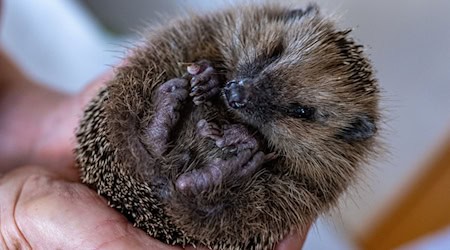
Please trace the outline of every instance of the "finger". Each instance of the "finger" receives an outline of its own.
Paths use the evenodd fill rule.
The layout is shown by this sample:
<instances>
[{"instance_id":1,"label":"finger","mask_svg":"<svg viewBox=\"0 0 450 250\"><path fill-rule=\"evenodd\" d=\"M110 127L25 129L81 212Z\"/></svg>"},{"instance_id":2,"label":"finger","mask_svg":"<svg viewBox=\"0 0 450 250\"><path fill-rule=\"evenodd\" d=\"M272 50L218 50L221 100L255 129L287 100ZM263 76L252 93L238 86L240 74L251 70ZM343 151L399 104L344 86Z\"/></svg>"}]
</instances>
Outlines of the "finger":
<instances>
[{"instance_id":1,"label":"finger","mask_svg":"<svg viewBox=\"0 0 450 250\"><path fill-rule=\"evenodd\" d=\"M114 76L114 69L110 69L99 76L92 81L88 84L86 86L75 98L75 102L76 106L82 109L83 109L99 91L102 87L104 87L107 83L108 82L112 80Z\"/></svg>"},{"instance_id":2,"label":"finger","mask_svg":"<svg viewBox=\"0 0 450 250\"><path fill-rule=\"evenodd\" d=\"M79 172L74 165L75 159L73 151L76 145L75 131L82 116L86 106L98 92L101 87L105 86L107 82L111 80L113 76L113 70L106 72L93 81L79 94L72 96L42 117L40 123L40 133L36 136L39 138L33 146L30 154L30 158L27 164L46 166L65 178L74 181L79 179ZM54 128L57 123L57 129Z\"/></svg>"},{"instance_id":3,"label":"finger","mask_svg":"<svg viewBox=\"0 0 450 250\"><path fill-rule=\"evenodd\" d=\"M300 231L293 231L290 233L279 243L277 245L274 250L298 250L302 248L307 236L309 225L306 230Z\"/></svg>"},{"instance_id":4,"label":"finger","mask_svg":"<svg viewBox=\"0 0 450 250\"><path fill-rule=\"evenodd\" d=\"M6 233L6 241L15 248L27 244L34 249L96 249L100 248L117 249L159 249L172 250L181 248L168 246L156 240L149 237L142 231L133 227L123 216L113 209L108 207L104 199L82 184L63 181L54 176L46 170L38 167L22 168L4 176L0 188L2 212L2 232L13 232L14 223L16 227L19 237L12 238ZM12 216L10 221L3 221L4 207ZM11 196L6 188L10 190L16 190L15 195ZM10 199L4 199L5 194Z\"/></svg>"}]
</instances>

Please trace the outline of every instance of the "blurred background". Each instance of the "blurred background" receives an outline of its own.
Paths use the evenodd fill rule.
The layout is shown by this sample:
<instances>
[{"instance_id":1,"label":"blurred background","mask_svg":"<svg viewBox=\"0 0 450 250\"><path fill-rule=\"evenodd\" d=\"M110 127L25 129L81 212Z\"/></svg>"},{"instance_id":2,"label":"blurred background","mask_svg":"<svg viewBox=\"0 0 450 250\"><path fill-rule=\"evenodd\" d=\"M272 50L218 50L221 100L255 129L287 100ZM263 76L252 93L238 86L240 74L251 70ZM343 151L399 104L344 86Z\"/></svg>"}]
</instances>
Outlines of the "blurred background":
<instances>
[{"instance_id":1,"label":"blurred background","mask_svg":"<svg viewBox=\"0 0 450 250\"><path fill-rule=\"evenodd\" d=\"M377 77L383 89L383 107L386 111L386 121L382 131L389 154L379 158L374 164L368 166L359 183L343 197L339 208L318 220L310 232L305 249L388 249L402 247L406 249L450 249L450 31L450 1L440 0L429 1L411 0L398 1L318 0L323 12L334 15L342 28L354 28L353 35L360 43L364 44L377 72ZM196 11L209 11L240 1L176 0L157 1L139 0L122 1L118 0L4 0L3 18L0 30L0 45L34 78L57 89L69 92L77 92L89 81L125 57L126 50L136 39L137 32L153 22L161 20L161 15L171 17L183 15L185 8ZM305 1L291 1L293 6L304 6Z\"/></svg>"}]
</instances>

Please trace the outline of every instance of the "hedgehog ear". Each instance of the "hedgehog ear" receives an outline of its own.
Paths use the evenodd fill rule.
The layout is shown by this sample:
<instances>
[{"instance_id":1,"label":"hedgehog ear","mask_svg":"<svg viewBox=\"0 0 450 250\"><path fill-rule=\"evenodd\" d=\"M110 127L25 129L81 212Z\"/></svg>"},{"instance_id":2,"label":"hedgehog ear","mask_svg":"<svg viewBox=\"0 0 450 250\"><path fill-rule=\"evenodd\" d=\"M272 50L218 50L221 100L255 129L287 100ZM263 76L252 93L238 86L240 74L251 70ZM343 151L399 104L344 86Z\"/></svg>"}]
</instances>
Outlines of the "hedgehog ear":
<instances>
[{"instance_id":1,"label":"hedgehog ear","mask_svg":"<svg viewBox=\"0 0 450 250\"><path fill-rule=\"evenodd\" d=\"M361 115L363 116L358 117L348 126L341 130L338 134L338 138L342 139L347 142L359 141L363 141L368 139L374 136L377 131L377 127L375 123L374 119L366 115Z\"/></svg>"},{"instance_id":2,"label":"hedgehog ear","mask_svg":"<svg viewBox=\"0 0 450 250\"><path fill-rule=\"evenodd\" d=\"M296 9L290 10L282 14L281 18L280 19L284 21L286 21L298 19L302 18L303 16L310 15L318 15L320 11L318 5L313 3L311 3L307 5L306 9Z\"/></svg>"}]
</instances>

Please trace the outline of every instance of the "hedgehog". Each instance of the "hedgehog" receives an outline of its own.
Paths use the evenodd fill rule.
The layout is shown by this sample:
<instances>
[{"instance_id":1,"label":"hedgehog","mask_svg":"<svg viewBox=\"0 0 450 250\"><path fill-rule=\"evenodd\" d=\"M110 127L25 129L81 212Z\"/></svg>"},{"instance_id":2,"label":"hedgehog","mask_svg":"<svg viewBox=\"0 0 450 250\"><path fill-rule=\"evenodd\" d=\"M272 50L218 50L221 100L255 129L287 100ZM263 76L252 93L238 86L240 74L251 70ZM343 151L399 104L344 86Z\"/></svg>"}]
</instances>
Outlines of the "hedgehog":
<instances>
[{"instance_id":1,"label":"hedgehog","mask_svg":"<svg viewBox=\"0 0 450 250\"><path fill-rule=\"evenodd\" d=\"M142 43L138 44L123 66L118 68L114 77L89 104L78 128L76 153L82 181L93 188L108 200L108 204L122 213L138 228L165 243L175 245L203 245L211 249L271 249L291 230L304 231L317 217L335 206L338 198L354 181L358 173L375 154L378 145L379 109L379 88L369 60L364 54L363 48L350 37L350 30L340 30L331 18L322 15L317 5L311 4L302 9L273 4L249 4L202 14L193 14L152 29Z\"/></svg>"}]
</instances>

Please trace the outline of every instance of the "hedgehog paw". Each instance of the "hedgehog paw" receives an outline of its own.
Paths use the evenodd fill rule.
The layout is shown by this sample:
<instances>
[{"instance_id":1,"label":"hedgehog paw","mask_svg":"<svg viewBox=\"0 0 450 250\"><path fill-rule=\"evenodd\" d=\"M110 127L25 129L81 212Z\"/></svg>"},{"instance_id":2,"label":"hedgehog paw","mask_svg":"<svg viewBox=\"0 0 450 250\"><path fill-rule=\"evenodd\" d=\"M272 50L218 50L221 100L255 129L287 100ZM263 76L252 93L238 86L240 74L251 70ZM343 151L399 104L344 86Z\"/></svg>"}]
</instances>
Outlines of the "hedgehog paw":
<instances>
[{"instance_id":1,"label":"hedgehog paw","mask_svg":"<svg viewBox=\"0 0 450 250\"><path fill-rule=\"evenodd\" d=\"M221 148L225 148L230 149L233 151L241 151L247 149L251 149L254 153L259 147L258 142L254 135L243 125L239 124L233 124L229 125L223 125L223 135L220 139L216 140L216 145Z\"/></svg>"},{"instance_id":2,"label":"hedgehog paw","mask_svg":"<svg viewBox=\"0 0 450 250\"><path fill-rule=\"evenodd\" d=\"M187 70L189 74L193 76L190 81L191 89L190 96L193 97L193 101L195 105L199 105L205 102L216 95L220 93L220 83L218 75L216 70L212 67L210 61L203 60L188 66Z\"/></svg>"},{"instance_id":3,"label":"hedgehog paw","mask_svg":"<svg viewBox=\"0 0 450 250\"><path fill-rule=\"evenodd\" d=\"M175 78L166 82L159 87L156 98L155 107L156 107L154 116L146 131L148 144L156 155L162 155L167 150L170 133L173 127L175 126L179 119L179 111L183 105L182 105L188 96L188 80L180 78Z\"/></svg>"},{"instance_id":4,"label":"hedgehog paw","mask_svg":"<svg viewBox=\"0 0 450 250\"><path fill-rule=\"evenodd\" d=\"M198 195L211 189L226 184L234 183L237 179L250 176L256 172L264 163L272 159L273 155L271 154L266 155L261 150L255 153L248 149L240 152L236 155L226 160L218 158L214 159L213 161L202 168L193 170L183 174L177 178L175 185L178 190L185 194Z\"/></svg>"},{"instance_id":5,"label":"hedgehog paw","mask_svg":"<svg viewBox=\"0 0 450 250\"><path fill-rule=\"evenodd\" d=\"M220 128L217 124L201 119L197 124L197 133L201 136L207 138L213 139L219 148L227 149L231 149L231 151L241 151L247 149L251 149L255 151L259 148L259 144L254 136L245 126L240 124L224 125Z\"/></svg>"},{"instance_id":6,"label":"hedgehog paw","mask_svg":"<svg viewBox=\"0 0 450 250\"><path fill-rule=\"evenodd\" d=\"M223 133L221 128L216 124L212 122L207 122L206 120L202 119L197 124L197 133L202 137L211 139L216 140L220 140L222 137Z\"/></svg>"}]
</instances>

